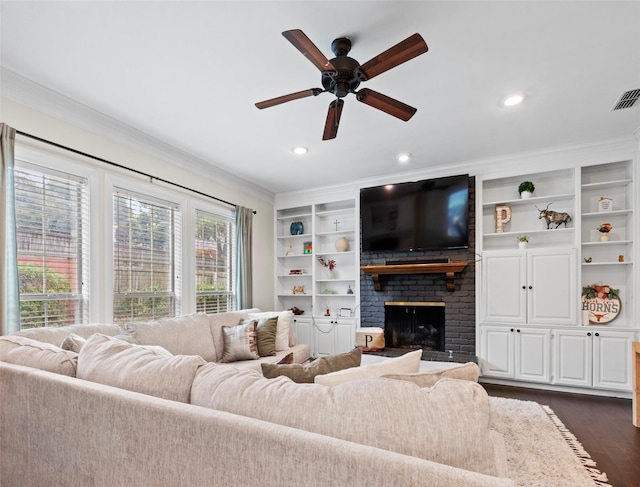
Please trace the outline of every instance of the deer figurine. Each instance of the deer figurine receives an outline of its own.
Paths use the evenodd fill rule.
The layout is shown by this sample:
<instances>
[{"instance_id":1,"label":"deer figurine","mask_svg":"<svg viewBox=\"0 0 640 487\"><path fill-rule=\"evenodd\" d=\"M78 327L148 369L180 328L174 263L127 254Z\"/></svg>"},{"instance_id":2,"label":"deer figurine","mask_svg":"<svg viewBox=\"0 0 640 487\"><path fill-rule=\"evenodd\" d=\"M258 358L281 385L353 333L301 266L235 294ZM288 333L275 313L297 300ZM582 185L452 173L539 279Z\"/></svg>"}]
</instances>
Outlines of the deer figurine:
<instances>
[{"instance_id":1,"label":"deer figurine","mask_svg":"<svg viewBox=\"0 0 640 487\"><path fill-rule=\"evenodd\" d=\"M553 203L549 203L545 209L541 210L536 206L535 206L539 213L539 220L544 218L547 224L547 229L549 229L552 223L556 223L555 229L564 223L566 229L567 223L571 221L571 217L568 213L552 211L547 208Z\"/></svg>"}]
</instances>

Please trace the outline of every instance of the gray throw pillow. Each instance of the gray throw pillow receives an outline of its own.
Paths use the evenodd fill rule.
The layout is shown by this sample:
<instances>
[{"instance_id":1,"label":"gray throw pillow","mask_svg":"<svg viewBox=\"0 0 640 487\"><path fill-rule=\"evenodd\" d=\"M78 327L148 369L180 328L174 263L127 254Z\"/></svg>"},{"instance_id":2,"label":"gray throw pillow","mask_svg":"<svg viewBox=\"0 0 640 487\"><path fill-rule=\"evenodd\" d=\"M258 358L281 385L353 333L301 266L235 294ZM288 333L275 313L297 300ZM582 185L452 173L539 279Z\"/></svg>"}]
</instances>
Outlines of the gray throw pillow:
<instances>
[{"instance_id":1,"label":"gray throw pillow","mask_svg":"<svg viewBox=\"0 0 640 487\"><path fill-rule=\"evenodd\" d=\"M353 367L360 367L362 352L361 348L355 348L350 352L319 358L306 365L298 364L274 364L262 363L261 366L264 378L275 378L281 376L285 376L298 383L313 383L316 376L326 374Z\"/></svg>"}]
</instances>

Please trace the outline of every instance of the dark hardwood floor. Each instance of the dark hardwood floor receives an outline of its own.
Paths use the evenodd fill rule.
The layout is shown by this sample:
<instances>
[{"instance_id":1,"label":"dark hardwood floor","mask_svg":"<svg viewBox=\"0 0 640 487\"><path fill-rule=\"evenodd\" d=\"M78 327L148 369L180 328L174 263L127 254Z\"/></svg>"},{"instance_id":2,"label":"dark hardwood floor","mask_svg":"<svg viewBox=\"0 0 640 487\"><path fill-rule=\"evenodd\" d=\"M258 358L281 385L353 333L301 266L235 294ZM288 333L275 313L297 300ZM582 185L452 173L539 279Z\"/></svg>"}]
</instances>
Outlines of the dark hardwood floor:
<instances>
[{"instance_id":1,"label":"dark hardwood floor","mask_svg":"<svg viewBox=\"0 0 640 487\"><path fill-rule=\"evenodd\" d=\"M640 429L632 425L632 405L631 400L532 389L488 384L483 384L489 395L494 396L534 401L552 408L558 417L577 438L596 463L599 470L606 472L610 484L615 487L640 487Z\"/></svg>"}]
</instances>

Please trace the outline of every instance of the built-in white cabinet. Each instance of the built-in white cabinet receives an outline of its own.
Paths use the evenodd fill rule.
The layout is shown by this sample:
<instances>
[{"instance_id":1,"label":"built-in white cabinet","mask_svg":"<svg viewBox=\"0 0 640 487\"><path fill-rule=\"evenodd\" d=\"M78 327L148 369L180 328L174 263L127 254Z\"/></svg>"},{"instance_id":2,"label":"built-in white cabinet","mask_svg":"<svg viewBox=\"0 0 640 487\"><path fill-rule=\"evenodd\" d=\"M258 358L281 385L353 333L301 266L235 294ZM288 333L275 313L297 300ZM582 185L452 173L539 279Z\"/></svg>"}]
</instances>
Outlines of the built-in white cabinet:
<instances>
[{"instance_id":1,"label":"built-in white cabinet","mask_svg":"<svg viewBox=\"0 0 640 487\"><path fill-rule=\"evenodd\" d=\"M490 251L483 254L482 265L483 284L481 293L483 304L483 322L523 324L575 324L578 304L576 290L576 253L574 249L557 249L515 250Z\"/></svg>"},{"instance_id":2,"label":"built-in white cabinet","mask_svg":"<svg viewBox=\"0 0 640 487\"><path fill-rule=\"evenodd\" d=\"M582 287L600 283L619 290L621 310L617 318L609 324L617 328L637 327L633 317L634 275L633 269L634 263L634 201L633 166L631 160L614 163L583 167L581 171L581 249L582 253L581 280ZM597 230L608 223L612 229L606 234Z\"/></svg>"},{"instance_id":3,"label":"built-in white cabinet","mask_svg":"<svg viewBox=\"0 0 640 487\"><path fill-rule=\"evenodd\" d=\"M633 265L639 253L633 242L639 238L637 224L638 196L635 191L638 163L636 155L614 162L588 163L533 173L478 178L477 247L482 257L477 268L479 304L478 308L477 349L484 377L512 381L546 383L563 387L627 392L631 390L631 344L639 329L637 299L638 277ZM582 312L582 291L584 287L597 289L608 287L618 292L621 311L615 319L604 324L589 323ZM568 214L567 224L547 226L544 216L545 209ZM517 191L520 182L532 181L536 189L529 198L521 198ZM525 234L528 240L525 248L519 248L518 238Z\"/></svg>"},{"instance_id":4,"label":"built-in white cabinet","mask_svg":"<svg viewBox=\"0 0 640 487\"><path fill-rule=\"evenodd\" d=\"M482 353L480 360L481 372L483 376L488 377L546 383L550 382L550 355L551 351L550 342L551 334L550 330L526 327L508 326L481 326L480 338L481 342L480 349Z\"/></svg>"},{"instance_id":5,"label":"built-in white cabinet","mask_svg":"<svg viewBox=\"0 0 640 487\"><path fill-rule=\"evenodd\" d=\"M610 390L631 391L632 379L631 355L634 332L622 332L583 327L578 330L553 330L554 352L554 363L553 384Z\"/></svg>"},{"instance_id":6,"label":"built-in white cabinet","mask_svg":"<svg viewBox=\"0 0 640 487\"><path fill-rule=\"evenodd\" d=\"M355 206L355 199L276 209L276 309L288 309L294 306L302 310L309 316L355 316L358 303L359 261L359 246L358 219Z\"/></svg>"},{"instance_id":7,"label":"built-in white cabinet","mask_svg":"<svg viewBox=\"0 0 640 487\"><path fill-rule=\"evenodd\" d=\"M313 336L313 317L308 317L294 316L294 332L296 340L296 343L300 343L307 344L311 345Z\"/></svg>"},{"instance_id":8,"label":"built-in white cabinet","mask_svg":"<svg viewBox=\"0 0 640 487\"><path fill-rule=\"evenodd\" d=\"M355 320L350 318L314 318L312 326L311 356L315 357L332 355L347 352L351 350L355 347L355 337L356 327Z\"/></svg>"},{"instance_id":9,"label":"built-in white cabinet","mask_svg":"<svg viewBox=\"0 0 640 487\"><path fill-rule=\"evenodd\" d=\"M355 345L355 333L359 304L359 223L355 199L345 199L276 209L276 257L276 309L282 310L294 307L303 310L304 314L295 316L294 324L297 342L309 344L312 356L316 357L350 351Z\"/></svg>"}]
</instances>

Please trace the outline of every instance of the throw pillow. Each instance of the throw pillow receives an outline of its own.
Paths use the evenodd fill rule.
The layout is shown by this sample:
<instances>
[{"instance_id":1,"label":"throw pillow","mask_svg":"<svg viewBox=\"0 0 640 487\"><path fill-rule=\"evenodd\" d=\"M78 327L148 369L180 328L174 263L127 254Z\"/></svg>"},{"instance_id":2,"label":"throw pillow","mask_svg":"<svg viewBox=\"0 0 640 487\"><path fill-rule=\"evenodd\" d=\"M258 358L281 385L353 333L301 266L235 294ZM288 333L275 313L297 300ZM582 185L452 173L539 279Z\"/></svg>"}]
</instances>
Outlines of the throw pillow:
<instances>
[{"instance_id":1,"label":"throw pillow","mask_svg":"<svg viewBox=\"0 0 640 487\"><path fill-rule=\"evenodd\" d=\"M69 350L78 353L86 341L86 339L74 333L70 333L61 343L60 348L64 350Z\"/></svg>"},{"instance_id":2,"label":"throw pillow","mask_svg":"<svg viewBox=\"0 0 640 487\"><path fill-rule=\"evenodd\" d=\"M0 360L9 363L36 368L42 370L72 377L76 377L78 354L75 352L64 350L57 346L22 336L11 335L0 337Z\"/></svg>"},{"instance_id":3,"label":"throw pillow","mask_svg":"<svg viewBox=\"0 0 640 487\"><path fill-rule=\"evenodd\" d=\"M271 318L258 320L257 331L256 329L257 337L257 341L258 353L260 357L272 356L276 355L276 351L275 344L277 328L277 317L273 317ZM240 325L245 324L252 320L241 320Z\"/></svg>"},{"instance_id":4,"label":"throw pillow","mask_svg":"<svg viewBox=\"0 0 640 487\"><path fill-rule=\"evenodd\" d=\"M223 326L224 350L221 362L225 363L246 360L259 359L256 336L257 320L251 320L244 324L235 326Z\"/></svg>"},{"instance_id":5,"label":"throw pillow","mask_svg":"<svg viewBox=\"0 0 640 487\"><path fill-rule=\"evenodd\" d=\"M314 383L333 386L357 379L370 378L374 378L389 374L412 373L419 373L422 350L417 350L405 354L399 357L391 358L382 362L361 366L315 376Z\"/></svg>"},{"instance_id":6,"label":"throw pillow","mask_svg":"<svg viewBox=\"0 0 640 487\"><path fill-rule=\"evenodd\" d=\"M403 380L412 382L416 384L420 387L433 387L440 379L447 378L478 382L480 370L477 364L473 362L469 362L465 364L458 364L452 367L416 373L400 374L386 374L381 377L397 380Z\"/></svg>"},{"instance_id":7,"label":"throw pillow","mask_svg":"<svg viewBox=\"0 0 640 487\"><path fill-rule=\"evenodd\" d=\"M251 313L247 314L249 319L259 319L277 317L276 351L284 351L290 348L290 332L293 328L293 322L294 314L289 310L285 311L279 312L271 312Z\"/></svg>"},{"instance_id":8,"label":"throw pillow","mask_svg":"<svg viewBox=\"0 0 640 487\"><path fill-rule=\"evenodd\" d=\"M321 357L306 365L298 364L293 364L283 365L262 363L261 365L263 376L267 378L275 378L281 376L285 376L298 383L313 383L316 376L359 366L361 362L362 350L358 347L349 352L332 356Z\"/></svg>"},{"instance_id":9,"label":"throw pillow","mask_svg":"<svg viewBox=\"0 0 640 487\"><path fill-rule=\"evenodd\" d=\"M277 362L277 364L293 364L294 359L294 355L293 353L289 353Z\"/></svg>"},{"instance_id":10,"label":"throw pillow","mask_svg":"<svg viewBox=\"0 0 640 487\"><path fill-rule=\"evenodd\" d=\"M202 357L194 355L173 355L161 347L130 344L117 338L96 334L89 338L81 349L78 359L78 378L158 397L185 403L189 402L192 383L198 368L206 363Z\"/></svg>"},{"instance_id":11,"label":"throw pillow","mask_svg":"<svg viewBox=\"0 0 640 487\"><path fill-rule=\"evenodd\" d=\"M201 368L194 379L191 398L192 404L253 418L370 446L489 475L498 476L506 474L496 460L499 447L490 428L491 409L487 393L479 384L468 381L444 379L432 388L421 388L409 382L380 379L366 379L331 387L314 384L297 384L283 377L267 380L252 370L241 370L212 363Z\"/></svg>"}]
</instances>

